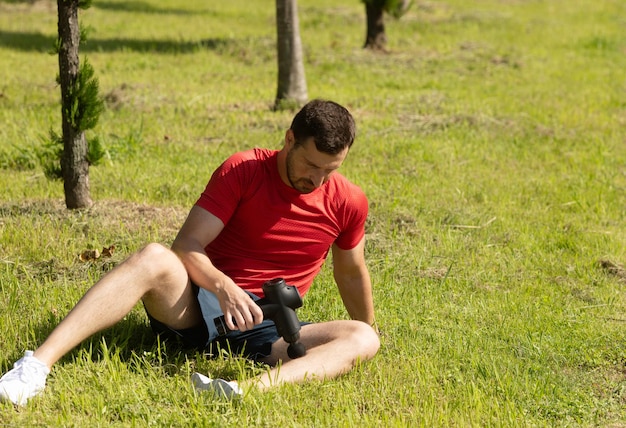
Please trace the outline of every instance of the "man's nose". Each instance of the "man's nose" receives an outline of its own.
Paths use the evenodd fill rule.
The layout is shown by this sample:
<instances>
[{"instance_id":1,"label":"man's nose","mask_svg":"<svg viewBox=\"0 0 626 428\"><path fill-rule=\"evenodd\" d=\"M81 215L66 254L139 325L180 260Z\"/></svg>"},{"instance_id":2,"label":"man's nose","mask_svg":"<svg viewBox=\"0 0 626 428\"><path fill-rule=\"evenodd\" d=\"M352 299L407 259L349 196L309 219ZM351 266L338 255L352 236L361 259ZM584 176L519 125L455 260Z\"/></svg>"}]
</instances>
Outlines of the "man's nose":
<instances>
[{"instance_id":1,"label":"man's nose","mask_svg":"<svg viewBox=\"0 0 626 428\"><path fill-rule=\"evenodd\" d=\"M316 188L318 188L324 183L326 179L326 175L322 172L318 172L320 173L313 173L310 178L313 184Z\"/></svg>"}]
</instances>

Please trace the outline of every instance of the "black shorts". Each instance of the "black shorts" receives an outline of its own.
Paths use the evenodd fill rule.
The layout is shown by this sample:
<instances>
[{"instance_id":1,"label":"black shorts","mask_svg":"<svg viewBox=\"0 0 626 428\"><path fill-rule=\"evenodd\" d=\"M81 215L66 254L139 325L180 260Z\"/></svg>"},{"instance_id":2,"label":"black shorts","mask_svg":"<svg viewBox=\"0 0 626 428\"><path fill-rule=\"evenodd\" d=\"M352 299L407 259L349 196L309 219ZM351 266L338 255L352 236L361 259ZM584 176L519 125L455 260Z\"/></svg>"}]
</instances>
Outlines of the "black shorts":
<instances>
[{"instance_id":1,"label":"black shorts","mask_svg":"<svg viewBox=\"0 0 626 428\"><path fill-rule=\"evenodd\" d=\"M152 330L162 341L166 341L170 343L174 343L181 346L186 349L196 349L200 351L204 350L210 337L206 326L204 323L194 327L183 329L172 329L165 324L151 316L151 315L146 308L146 313L148 317Z\"/></svg>"},{"instance_id":2,"label":"black shorts","mask_svg":"<svg viewBox=\"0 0 626 428\"><path fill-rule=\"evenodd\" d=\"M201 351L211 348L213 355L217 355L216 348L224 349L233 355L239 355L254 360L258 360L270 355L272 346L280 337L273 321L265 320L254 328L245 332L234 331L219 337L210 342L208 330L205 322L195 327L183 329L173 329L154 318L146 311L153 332L162 340L179 344L186 349L194 349Z\"/></svg>"},{"instance_id":3,"label":"black shorts","mask_svg":"<svg viewBox=\"0 0 626 428\"><path fill-rule=\"evenodd\" d=\"M256 361L268 357L271 353L272 344L281 338L273 321L267 319L252 329L245 332L235 331L230 332L223 336L217 336L213 319L223 314L216 304L218 299L209 292L192 284L196 289L196 294L200 293L199 300L205 322L197 326L179 330L171 328L151 316L146 310L152 329L161 339L175 342L188 349L194 349L202 351L209 350L211 354L217 355L217 348L224 349L233 355L239 355ZM304 325L309 323L300 323Z\"/></svg>"}]
</instances>

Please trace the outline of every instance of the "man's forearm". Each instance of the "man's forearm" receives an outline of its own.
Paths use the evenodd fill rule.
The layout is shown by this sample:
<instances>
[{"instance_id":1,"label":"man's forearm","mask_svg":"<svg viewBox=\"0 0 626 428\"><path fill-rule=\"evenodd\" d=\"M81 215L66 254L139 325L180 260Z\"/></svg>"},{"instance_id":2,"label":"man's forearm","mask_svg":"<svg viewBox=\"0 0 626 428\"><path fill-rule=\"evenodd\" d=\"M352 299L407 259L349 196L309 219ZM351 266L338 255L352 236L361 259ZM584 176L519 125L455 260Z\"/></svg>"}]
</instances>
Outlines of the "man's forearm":
<instances>
[{"instance_id":1,"label":"man's forearm","mask_svg":"<svg viewBox=\"0 0 626 428\"><path fill-rule=\"evenodd\" d=\"M172 246L172 250L178 255L186 269L190 278L193 283L214 293L215 293L220 281L220 278L224 276L212 263L201 246L180 240L176 240Z\"/></svg>"},{"instance_id":2,"label":"man's forearm","mask_svg":"<svg viewBox=\"0 0 626 428\"><path fill-rule=\"evenodd\" d=\"M372 325L375 320L374 308L372 294L372 288L369 275L365 275L358 278L352 278L337 281L339 287L340 295L348 313L352 319L362 321Z\"/></svg>"}]
</instances>

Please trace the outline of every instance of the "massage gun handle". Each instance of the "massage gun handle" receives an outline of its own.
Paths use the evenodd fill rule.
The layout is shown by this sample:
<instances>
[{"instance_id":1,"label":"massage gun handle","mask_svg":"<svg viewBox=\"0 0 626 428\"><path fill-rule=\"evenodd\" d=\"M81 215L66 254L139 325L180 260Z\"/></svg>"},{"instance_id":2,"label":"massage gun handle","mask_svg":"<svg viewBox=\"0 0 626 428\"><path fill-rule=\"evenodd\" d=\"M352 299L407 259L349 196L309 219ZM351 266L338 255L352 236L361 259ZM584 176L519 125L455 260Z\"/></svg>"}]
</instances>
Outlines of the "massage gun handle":
<instances>
[{"instance_id":1,"label":"massage gun handle","mask_svg":"<svg viewBox=\"0 0 626 428\"><path fill-rule=\"evenodd\" d=\"M279 335L288 343L293 343L299 340L300 336L299 332L301 327L300 323L294 310L288 307L284 307L274 303L270 303L265 299L261 299L256 301L263 313L264 319L271 319L275 323ZM214 319L214 322L219 336L223 336L231 331L226 325L225 320L225 316L222 315Z\"/></svg>"},{"instance_id":2,"label":"massage gun handle","mask_svg":"<svg viewBox=\"0 0 626 428\"><path fill-rule=\"evenodd\" d=\"M288 343L296 343L300 338L300 334L301 324L294 310L288 307L284 307L278 306L275 315L272 319L275 322L278 334Z\"/></svg>"}]
</instances>

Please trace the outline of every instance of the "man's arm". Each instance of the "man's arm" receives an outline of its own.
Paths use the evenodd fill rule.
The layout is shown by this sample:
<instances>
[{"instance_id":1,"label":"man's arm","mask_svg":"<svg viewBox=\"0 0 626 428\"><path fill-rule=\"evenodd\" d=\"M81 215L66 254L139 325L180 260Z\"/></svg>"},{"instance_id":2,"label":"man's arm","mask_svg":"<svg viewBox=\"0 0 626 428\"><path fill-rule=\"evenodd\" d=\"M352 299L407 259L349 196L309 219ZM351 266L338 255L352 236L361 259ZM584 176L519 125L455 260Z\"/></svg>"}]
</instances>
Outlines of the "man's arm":
<instances>
[{"instance_id":1,"label":"man's arm","mask_svg":"<svg viewBox=\"0 0 626 428\"><path fill-rule=\"evenodd\" d=\"M237 329L244 331L261 322L263 318L262 311L244 291L229 277L214 266L206 254L205 247L217 237L224 227L222 221L216 216L202 208L194 205L172 245L172 249L182 261L193 283L214 293L218 298L221 308L224 313L227 327L232 330ZM233 317L237 326L232 323Z\"/></svg>"},{"instance_id":2,"label":"man's arm","mask_svg":"<svg viewBox=\"0 0 626 428\"><path fill-rule=\"evenodd\" d=\"M344 250L333 244L332 252L334 269L334 277L338 287L341 297L350 317L355 320L360 320L372 326L375 320L371 281L369 273L365 261L364 250L365 240L364 237L357 246L349 250Z\"/></svg>"}]
</instances>

